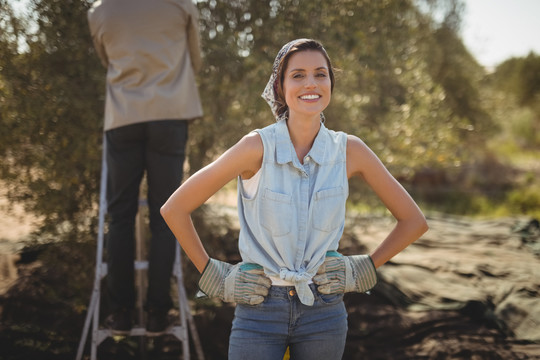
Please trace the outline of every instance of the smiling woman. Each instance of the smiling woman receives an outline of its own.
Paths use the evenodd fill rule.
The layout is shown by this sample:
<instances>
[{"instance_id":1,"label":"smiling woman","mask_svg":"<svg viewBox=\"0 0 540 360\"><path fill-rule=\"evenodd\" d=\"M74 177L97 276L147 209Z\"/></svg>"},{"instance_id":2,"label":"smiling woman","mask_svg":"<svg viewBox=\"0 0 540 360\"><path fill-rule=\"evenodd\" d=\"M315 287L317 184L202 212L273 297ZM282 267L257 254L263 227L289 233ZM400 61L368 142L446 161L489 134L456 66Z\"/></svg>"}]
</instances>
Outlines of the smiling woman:
<instances>
[{"instance_id":1,"label":"smiling woman","mask_svg":"<svg viewBox=\"0 0 540 360\"><path fill-rule=\"evenodd\" d=\"M368 147L358 137L327 129L323 121L323 112L330 103L334 80L331 62L323 46L315 40L297 39L286 44L277 55L270 78L263 94L276 118L276 123L249 133L214 162L197 172L178 188L161 209L161 213L188 256L202 274L198 285L204 294L237 303L229 344L229 360L252 358L274 360L282 359L287 348L292 359L339 359L343 355L347 333L347 313L342 299L345 292L368 292L377 282L376 269L422 235L427 229L426 221L419 208ZM337 252L344 229L346 202L349 192L348 180L352 177L362 178L380 198L397 220L396 226L371 254L344 256ZM238 178L239 246L242 263L233 265L209 257L192 223L190 214L230 181Z\"/></svg>"}]
</instances>

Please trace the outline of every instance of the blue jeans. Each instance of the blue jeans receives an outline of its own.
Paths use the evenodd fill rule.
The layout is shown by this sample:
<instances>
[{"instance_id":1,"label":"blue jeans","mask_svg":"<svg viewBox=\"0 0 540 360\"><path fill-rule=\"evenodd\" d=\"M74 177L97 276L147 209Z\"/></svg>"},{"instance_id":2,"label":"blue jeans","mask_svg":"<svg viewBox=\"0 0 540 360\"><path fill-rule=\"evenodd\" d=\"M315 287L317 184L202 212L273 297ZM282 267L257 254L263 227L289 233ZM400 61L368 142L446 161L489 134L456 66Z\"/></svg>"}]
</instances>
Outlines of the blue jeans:
<instances>
[{"instance_id":1,"label":"blue jeans","mask_svg":"<svg viewBox=\"0 0 540 360\"><path fill-rule=\"evenodd\" d=\"M108 177L107 182L107 196L109 220L109 228L107 240L107 251L108 273L106 281L110 311L114 312L123 309L133 309L135 301L134 272L135 219L138 211L140 183L146 170L148 186L148 201L151 236L149 258L147 304L148 309L165 312L172 307L170 292L171 275L175 257L176 239L161 216L160 208L181 183L188 131L188 122L183 120L161 120L134 124L113 129L106 132Z\"/></svg>"},{"instance_id":2,"label":"blue jeans","mask_svg":"<svg viewBox=\"0 0 540 360\"><path fill-rule=\"evenodd\" d=\"M342 294L324 295L317 292L315 287L312 283L310 287L315 297L315 302L313 306L306 306L300 302L295 292L294 287L272 286L268 295L264 302L258 305L249 305L237 304L229 344L229 360L257 359L262 360L282 360L288 345L293 360L341 359L344 350L347 332L347 315Z\"/></svg>"}]
</instances>

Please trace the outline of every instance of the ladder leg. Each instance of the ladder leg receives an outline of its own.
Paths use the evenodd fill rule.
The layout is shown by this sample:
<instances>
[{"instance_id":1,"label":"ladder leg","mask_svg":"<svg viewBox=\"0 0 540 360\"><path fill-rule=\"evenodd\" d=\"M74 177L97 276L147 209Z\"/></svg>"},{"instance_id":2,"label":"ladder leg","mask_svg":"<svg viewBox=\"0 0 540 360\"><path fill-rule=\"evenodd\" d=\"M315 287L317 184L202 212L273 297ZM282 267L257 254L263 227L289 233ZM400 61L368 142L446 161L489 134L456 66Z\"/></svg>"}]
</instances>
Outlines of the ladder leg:
<instances>
[{"instance_id":1,"label":"ladder leg","mask_svg":"<svg viewBox=\"0 0 540 360\"><path fill-rule=\"evenodd\" d=\"M95 306L96 298L93 291L93 293L88 309L83 330L79 344L76 357L76 360L81 360L84 349L85 344L86 344L88 333L90 327L93 311Z\"/></svg>"},{"instance_id":2,"label":"ladder leg","mask_svg":"<svg viewBox=\"0 0 540 360\"><path fill-rule=\"evenodd\" d=\"M187 313L186 308L186 303L185 294L185 290L183 284L183 275L179 249L179 245L180 244L176 243L175 252L175 261L174 265L176 268L174 274L176 278L176 283L178 295L178 301L180 324L182 328L181 340L182 342L182 355L181 359L185 360L189 360L190 358L189 340L187 328L186 317Z\"/></svg>"},{"instance_id":3,"label":"ladder leg","mask_svg":"<svg viewBox=\"0 0 540 360\"><path fill-rule=\"evenodd\" d=\"M175 274L177 282L178 295L179 301L179 310L181 323L184 328L186 327L186 318L197 355L198 360L204 360L204 355L193 317L191 313L187 296L183 282L183 273L181 259L180 246L177 242L176 247ZM188 349L183 351L189 352L189 339L186 334L186 342L182 345Z\"/></svg>"},{"instance_id":4,"label":"ladder leg","mask_svg":"<svg viewBox=\"0 0 540 360\"><path fill-rule=\"evenodd\" d=\"M136 261L144 261L146 252L144 218L143 209L146 204L144 200L139 200L139 207L136 219ZM136 271L137 283L137 302L138 324L141 329L146 327L144 308L145 296L145 291L147 287L146 272L141 269ZM147 357L147 353L146 338L143 336L139 336L139 351L141 360L145 360Z\"/></svg>"},{"instance_id":5,"label":"ladder leg","mask_svg":"<svg viewBox=\"0 0 540 360\"><path fill-rule=\"evenodd\" d=\"M93 317L93 330L92 334L91 353L91 360L96 360L97 358L97 348L100 342L99 339L99 307L100 309L99 298L97 302L96 300L96 305L94 306Z\"/></svg>"},{"instance_id":6,"label":"ladder leg","mask_svg":"<svg viewBox=\"0 0 540 360\"><path fill-rule=\"evenodd\" d=\"M187 297L184 289L182 289L182 295L184 306L183 306L185 313L187 316L188 323L195 349L197 354L197 358L200 360L204 360L204 355L198 334L193 317L190 310Z\"/></svg>"},{"instance_id":7,"label":"ladder leg","mask_svg":"<svg viewBox=\"0 0 540 360\"><path fill-rule=\"evenodd\" d=\"M97 358L97 346L99 343L97 337L98 333L99 315L99 305L101 293L101 280L104 276L102 264L103 257L104 227L105 217L107 210L106 196L107 178L106 149L107 148L105 135L104 134L102 145L102 156L100 186L97 244L96 259L96 267L94 284L90 304L88 309L84 327L76 357L77 360L81 359L85 344L87 339L90 323L92 321L91 359L94 360Z\"/></svg>"}]
</instances>

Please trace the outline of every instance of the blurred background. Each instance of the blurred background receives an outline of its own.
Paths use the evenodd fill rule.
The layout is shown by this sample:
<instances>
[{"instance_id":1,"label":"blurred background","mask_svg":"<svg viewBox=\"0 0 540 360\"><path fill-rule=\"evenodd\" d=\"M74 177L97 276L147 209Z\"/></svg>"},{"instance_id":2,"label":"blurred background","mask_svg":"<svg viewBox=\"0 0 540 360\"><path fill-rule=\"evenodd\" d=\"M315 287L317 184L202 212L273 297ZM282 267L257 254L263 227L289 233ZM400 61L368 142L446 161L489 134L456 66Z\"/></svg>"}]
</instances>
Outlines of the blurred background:
<instances>
[{"instance_id":1,"label":"blurred background","mask_svg":"<svg viewBox=\"0 0 540 360\"><path fill-rule=\"evenodd\" d=\"M504 1L472 0L343 0L327 1L277 0L198 0L204 67L198 78L205 116L190 125L186 176L210 162L249 131L274 122L268 107L260 96L279 48L293 38L308 37L322 41L338 71L332 102L325 112L327 127L357 135L367 143L418 202L431 224L431 231L381 270L381 279L372 296L352 295L346 299L350 312L350 331L346 359L526 359L540 356L540 254L538 222L540 215L540 78L540 3L534 0ZM105 71L94 52L85 15L93 0L0 0L0 359L73 359L89 302L94 274L105 83ZM350 223L341 250L367 251L381 241L392 222L382 204L360 181L352 181L349 202ZM197 223L208 224L205 236L209 252L222 259L236 259L234 210L235 184L230 184L194 216ZM192 303L207 357L224 358L232 308L219 303ZM185 260L186 288L193 295L197 276L194 267ZM221 340L205 341L205 330L216 326L223 330ZM113 358L132 358L134 351L128 342Z\"/></svg>"}]
</instances>

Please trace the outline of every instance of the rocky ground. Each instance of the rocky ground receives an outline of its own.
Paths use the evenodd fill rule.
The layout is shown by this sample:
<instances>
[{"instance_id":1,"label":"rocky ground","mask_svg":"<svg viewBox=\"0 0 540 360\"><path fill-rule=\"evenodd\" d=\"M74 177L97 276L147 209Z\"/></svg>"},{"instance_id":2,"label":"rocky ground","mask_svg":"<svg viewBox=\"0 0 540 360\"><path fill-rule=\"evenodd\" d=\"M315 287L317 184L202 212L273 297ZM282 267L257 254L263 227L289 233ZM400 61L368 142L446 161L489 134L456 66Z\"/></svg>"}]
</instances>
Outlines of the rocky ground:
<instances>
[{"instance_id":1,"label":"rocky ground","mask_svg":"<svg viewBox=\"0 0 540 360\"><path fill-rule=\"evenodd\" d=\"M419 240L379 270L380 281L371 294L348 294L345 299L349 314L349 333L344 359L540 359L540 232L530 218L513 218L477 220L433 214L429 219L430 230ZM92 284L95 249L94 242L60 243L22 247L17 241L4 237L0 244L0 345L0 359L73 359L81 333ZM234 307L218 303L196 301L191 304L198 332L207 359L225 359L229 331ZM227 207L209 206L201 217L206 224L203 236L209 240L209 252L222 259L237 260L234 240L237 229L234 211ZM352 254L368 251L377 245L393 225L392 219L386 217L350 216L341 246L343 254ZM100 359L139 359L139 342L134 339L108 339L100 346ZM148 343L149 359L179 359L179 344L168 338L159 338ZM185 264L186 286L192 299L196 274L191 264Z\"/></svg>"}]
</instances>

